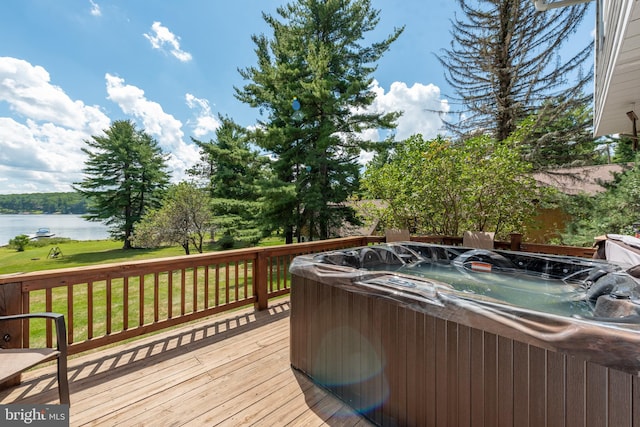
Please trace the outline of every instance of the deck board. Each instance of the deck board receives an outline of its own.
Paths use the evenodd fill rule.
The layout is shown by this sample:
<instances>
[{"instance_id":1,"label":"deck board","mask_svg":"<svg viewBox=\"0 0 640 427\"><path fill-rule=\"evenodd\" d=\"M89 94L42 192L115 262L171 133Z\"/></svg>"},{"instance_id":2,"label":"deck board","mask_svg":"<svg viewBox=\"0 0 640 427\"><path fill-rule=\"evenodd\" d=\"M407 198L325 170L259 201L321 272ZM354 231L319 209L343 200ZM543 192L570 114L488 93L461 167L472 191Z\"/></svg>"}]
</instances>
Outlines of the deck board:
<instances>
[{"instance_id":1,"label":"deck board","mask_svg":"<svg viewBox=\"0 0 640 427\"><path fill-rule=\"evenodd\" d=\"M251 308L221 315L183 327L121 345L69 359L69 376L71 396L70 420L72 426L124 426L246 426L251 425L368 426L368 422L322 388L315 386L308 378L291 368L289 356L289 300L284 298L264 312L255 313ZM54 365L24 373L22 384L0 392L0 403L58 404Z\"/></svg>"}]
</instances>

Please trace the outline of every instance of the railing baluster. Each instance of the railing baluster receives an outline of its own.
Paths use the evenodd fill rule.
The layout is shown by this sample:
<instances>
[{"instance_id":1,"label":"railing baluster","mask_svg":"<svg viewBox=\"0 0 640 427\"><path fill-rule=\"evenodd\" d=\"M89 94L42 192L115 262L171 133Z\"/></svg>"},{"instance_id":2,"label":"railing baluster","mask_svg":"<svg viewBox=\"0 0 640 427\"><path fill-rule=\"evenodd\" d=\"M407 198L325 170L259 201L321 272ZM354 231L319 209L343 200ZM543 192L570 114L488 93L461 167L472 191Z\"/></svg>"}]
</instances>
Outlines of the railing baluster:
<instances>
[{"instance_id":1,"label":"railing baluster","mask_svg":"<svg viewBox=\"0 0 640 427\"><path fill-rule=\"evenodd\" d=\"M228 261L225 265L225 304L229 304L230 300L230 290L229 269L229 263Z\"/></svg>"},{"instance_id":2,"label":"railing baluster","mask_svg":"<svg viewBox=\"0 0 640 427\"><path fill-rule=\"evenodd\" d=\"M167 304L168 310L168 317L170 320L173 316L173 277L174 271L169 269L168 274L168 300Z\"/></svg>"},{"instance_id":3,"label":"railing baluster","mask_svg":"<svg viewBox=\"0 0 640 427\"><path fill-rule=\"evenodd\" d=\"M123 330L128 330L129 322L128 324L129 300L129 277L125 276L123 279Z\"/></svg>"},{"instance_id":4,"label":"railing baluster","mask_svg":"<svg viewBox=\"0 0 640 427\"><path fill-rule=\"evenodd\" d=\"M160 298L159 291L159 273L155 271L154 276L154 302L153 300L154 306L154 323L158 322L160 318L159 311L159 302Z\"/></svg>"},{"instance_id":5,"label":"railing baluster","mask_svg":"<svg viewBox=\"0 0 640 427\"><path fill-rule=\"evenodd\" d=\"M205 310L209 308L209 271L210 267L207 263L204 267L204 308Z\"/></svg>"},{"instance_id":6,"label":"railing baluster","mask_svg":"<svg viewBox=\"0 0 640 427\"><path fill-rule=\"evenodd\" d=\"M145 296L144 285L145 281L144 279L144 275L140 275L138 278L139 286L139 301L138 326L144 325L145 302L144 300Z\"/></svg>"},{"instance_id":7,"label":"railing baluster","mask_svg":"<svg viewBox=\"0 0 640 427\"><path fill-rule=\"evenodd\" d=\"M218 307L220 304L220 294L219 290L220 282L220 265L216 263L215 270L215 307Z\"/></svg>"},{"instance_id":8,"label":"railing baluster","mask_svg":"<svg viewBox=\"0 0 640 427\"><path fill-rule=\"evenodd\" d=\"M67 284L67 319L66 323L67 325L67 329L68 343L70 344L74 342L74 320L73 315L74 311L73 309L74 305L73 288L73 284Z\"/></svg>"},{"instance_id":9,"label":"railing baluster","mask_svg":"<svg viewBox=\"0 0 640 427\"><path fill-rule=\"evenodd\" d=\"M244 299L246 299L249 297L248 290L248 261L245 260L243 263L244 271Z\"/></svg>"},{"instance_id":10,"label":"railing baluster","mask_svg":"<svg viewBox=\"0 0 640 427\"><path fill-rule=\"evenodd\" d=\"M196 312L197 310L197 305L198 297L197 299L198 289L198 282L197 278L198 274L198 267L194 266L192 270L193 278L192 276L193 288L192 303L193 307L192 308L192 312Z\"/></svg>"},{"instance_id":11,"label":"railing baluster","mask_svg":"<svg viewBox=\"0 0 640 427\"><path fill-rule=\"evenodd\" d=\"M266 259L268 267L267 274L267 278L269 286L269 292L273 292L273 257L269 256Z\"/></svg>"},{"instance_id":12,"label":"railing baluster","mask_svg":"<svg viewBox=\"0 0 640 427\"><path fill-rule=\"evenodd\" d=\"M110 335L112 331L112 314L113 316L112 307L113 303L112 298L112 284L111 277L106 278L106 305L107 303L106 312L106 335Z\"/></svg>"},{"instance_id":13,"label":"railing baluster","mask_svg":"<svg viewBox=\"0 0 640 427\"><path fill-rule=\"evenodd\" d=\"M53 332L52 323L49 319L46 322L46 343L47 347L52 347L53 343ZM48 287L45 291L45 311L49 312L53 312L52 293L52 289Z\"/></svg>"},{"instance_id":14,"label":"railing baluster","mask_svg":"<svg viewBox=\"0 0 640 427\"><path fill-rule=\"evenodd\" d=\"M30 325L29 321L25 322L22 322L22 342L24 348L29 348L30 338ZM22 298L22 313L30 313L30 294L28 293Z\"/></svg>"},{"instance_id":15,"label":"railing baluster","mask_svg":"<svg viewBox=\"0 0 640 427\"><path fill-rule=\"evenodd\" d=\"M186 268L182 267L181 272L181 315L184 315L186 311L186 301L185 303L186 295Z\"/></svg>"},{"instance_id":16,"label":"railing baluster","mask_svg":"<svg viewBox=\"0 0 640 427\"><path fill-rule=\"evenodd\" d=\"M93 316L94 311L93 288L93 282L89 281L87 284L87 314L88 318L87 327L87 339L93 339L93 323L94 325Z\"/></svg>"},{"instance_id":17,"label":"railing baluster","mask_svg":"<svg viewBox=\"0 0 640 427\"><path fill-rule=\"evenodd\" d=\"M282 257L278 256L275 257L276 265L276 275L277 279L276 284L276 289L279 290L280 290L280 283L281 279L280 268L280 262Z\"/></svg>"},{"instance_id":18,"label":"railing baluster","mask_svg":"<svg viewBox=\"0 0 640 427\"><path fill-rule=\"evenodd\" d=\"M234 276L235 296L235 301L237 301L241 300L239 293L239 262L237 261L235 262L234 263Z\"/></svg>"}]
</instances>

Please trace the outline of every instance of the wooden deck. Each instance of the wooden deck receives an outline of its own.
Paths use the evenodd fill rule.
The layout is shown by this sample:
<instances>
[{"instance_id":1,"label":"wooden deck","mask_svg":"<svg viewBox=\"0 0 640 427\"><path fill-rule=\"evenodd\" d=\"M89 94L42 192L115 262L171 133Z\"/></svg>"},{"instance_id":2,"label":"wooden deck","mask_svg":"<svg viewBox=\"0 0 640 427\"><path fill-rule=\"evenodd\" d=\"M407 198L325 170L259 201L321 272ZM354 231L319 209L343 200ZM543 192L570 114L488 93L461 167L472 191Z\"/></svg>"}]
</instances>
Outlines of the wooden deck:
<instances>
[{"instance_id":1,"label":"wooden deck","mask_svg":"<svg viewBox=\"0 0 640 427\"><path fill-rule=\"evenodd\" d=\"M325 390L314 385L303 375L291 368L289 358L289 300L276 301L267 311L240 310L115 347L70 359L69 376L71 395L70 426L99 425L117 426L204 426L225 425L366 426L370 424ZM24 373L22 384L0 392L0 404L23 403L44 404L58 402L55 366L50 366Z\"/></svg>"}]
</instances>

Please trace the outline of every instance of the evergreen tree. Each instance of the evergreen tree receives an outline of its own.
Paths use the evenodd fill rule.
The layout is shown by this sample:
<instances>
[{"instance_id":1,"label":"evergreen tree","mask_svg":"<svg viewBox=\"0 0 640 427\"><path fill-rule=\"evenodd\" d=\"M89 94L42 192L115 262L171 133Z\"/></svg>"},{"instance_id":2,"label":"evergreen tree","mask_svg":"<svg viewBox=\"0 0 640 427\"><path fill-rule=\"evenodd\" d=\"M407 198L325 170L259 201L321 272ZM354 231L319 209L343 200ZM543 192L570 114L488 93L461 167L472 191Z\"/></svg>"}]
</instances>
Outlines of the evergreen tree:
<instances>
[{"instance_id":1,"label":"evergreen tree","mask_svg":"<svg viewBox=\"0 0 640 427\"><path fill-rule=\"evenodd\" d=\"M211 200L210 204L213 216L212 225L215 229L229 236L254 243L262 237L260 215L261 182L267 169L268 159L251 148L247 138L247 132L230 118L220 117L221 125L216 131L216 139L208 142L193 140L200 148L201 162L188 171L191 175L203 181L210 194Z\"/></svg>"},{"instance_id":2,"label":"evergreen tree","mask_svg":"<svg viewBox=\"0 0 640 427\"><path fill-rule=\"evenodd\" d=\"M85 218L91 221L101 221L110 226L110 233L114 239L123 240L125 249L131 248L130 238L136 224L148 210L159 207L161 198L169 180L169 176L166 170L166 157L162 152L156 141L143 131L137 131L132 121L114 121L104 136L92 136L92 140L85 140L86 146L82 150L87 156L84 171L85 176L82 182L74 183L74 189L89 200L88 213Z\"/></svg>"},{"instance_id":3,"label":"evergreen tree","mask_svg":"<svg viewBox=\"0 0 640 427\"><path fill-rule=\"evenodd\" d=\"M254 35L258 65L239 71L249 82L241 89L236 88L237 97L242 101L260 109L267 116L255 132L256 143L273 155L273 182L265 196L265 207L272 209L264 214L284 230L287 243L293 241L294 234L300 239L304 232L310 239L330 237L331 231L345 222L357 222L353 210L337 208L358 188L359 173L358 156L367 143L359 139L358 134L367 129L394 128L397 114L367 113L366 108L374 102L375 95L370 89L375 64L404 29L397 29L384 40L367 46L363 45L364 35L376 28L379 21L379 11L372 8L370 0L298 0L277 9L278 18L264 13L264 19L273 32L272 40L263 35Z\"/></svg>"},{"instance_id":4,"label":"evergreen tree","mask_svg":"<svg viewBox=\"0 0 640 427\"><path fill-rule=\"evenodd\" d=\"M457 93L453 100L461 103L461 120L457 123L449 123L449 127L462 135L490 131L496 140L502 141L512 134L523 119L534 118L529 135L522 135L530 153L548 149L549 143L564 144L577 139L591 126L590 116L565 117L590 103L591 96L583 92L593 73L592 67L581 69L592 53L593 42L583 48L570 58L560 58L559 51L582 21L589 6L584 4L538 12L531 1L517 0L458 0L462 12L453 21L451 46L439 59L445 68L447 80ZM562 121L568 126L557 129L552 142L540 131L555 121ZM542 161L545 157L535 158Z\"/></svg>"},{"instance_id":5,"label":"evergreen tree","mask_svg":"<svg viewBox=\"0 0 640 427\"><path fill-rule=\"evenodd\" d=\"M636 154L633 149L633 141L630 137L623 136L614 139L615 145L613 161L615 163L626 163L635 161Z\"/></svg>"},{"instance_id":6,"label":"evergreen tree","mask_svg":"<svg viewBox=\"0 0 640 427\"><path fill-rule=\"evenodd\" d=\"M550 108L551 101L547 101L542 108L520 122L517 133L523 137L524 144L521 142L524 159L531 163L536 170L552 168L590 165L602 163L601 155L596 149L598 144L593 136L592 129L584 124L592 122L592 109L586 105L579 105L572 110L564 112L559 118L545 115L543 111ZM527 140L536 142L527 144Z\"/></svg>"}]
</instances>

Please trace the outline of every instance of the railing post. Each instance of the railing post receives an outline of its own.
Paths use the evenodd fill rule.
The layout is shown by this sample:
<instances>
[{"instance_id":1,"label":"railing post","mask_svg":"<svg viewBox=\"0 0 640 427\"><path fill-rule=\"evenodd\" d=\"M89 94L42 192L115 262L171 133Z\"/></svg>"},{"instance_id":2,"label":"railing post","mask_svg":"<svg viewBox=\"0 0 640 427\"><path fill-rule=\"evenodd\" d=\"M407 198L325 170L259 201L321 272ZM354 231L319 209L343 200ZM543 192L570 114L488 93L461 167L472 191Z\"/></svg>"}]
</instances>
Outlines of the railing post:
<instances>
[{"instance_id":1,"label":"railing post","mask_svg":"<svg viewBox=\"0 0 640 427\"><path fill-rule=\"evenodd\" d=\"M0 315L7 315L22 314L22 283L14 283L0 284ZM5 348L22 348L22 320L6 321L0 323L0 347ZM0 384L0 389L2 389L20 384L21 378L21 373Z\"/></svg>"},{"instance_id":2,"label":"railing post","mask_svg":"<svg viewBox=\"0 0 640 427\"><path fill-rule=\"evenodd\" d=\"M510 250L515 251L521 251L522 234L520 233L510 233Z\"/></svg>"},{"instance_id":3,"label":"railing post","mask_svg":"<svg viewBox=\"0 0 640 427\"><path fill-rule=\"evenodd\" d=\"M253 274L254 289L256 300L254 306L257 311L268 309L268 269L267 256L265 251L258 251L256 256Z\"/></svg>"}]
</instances>

